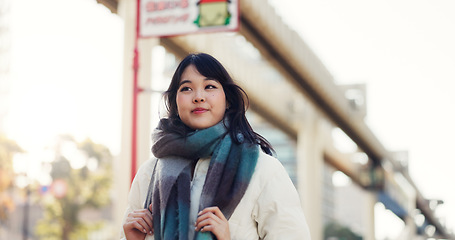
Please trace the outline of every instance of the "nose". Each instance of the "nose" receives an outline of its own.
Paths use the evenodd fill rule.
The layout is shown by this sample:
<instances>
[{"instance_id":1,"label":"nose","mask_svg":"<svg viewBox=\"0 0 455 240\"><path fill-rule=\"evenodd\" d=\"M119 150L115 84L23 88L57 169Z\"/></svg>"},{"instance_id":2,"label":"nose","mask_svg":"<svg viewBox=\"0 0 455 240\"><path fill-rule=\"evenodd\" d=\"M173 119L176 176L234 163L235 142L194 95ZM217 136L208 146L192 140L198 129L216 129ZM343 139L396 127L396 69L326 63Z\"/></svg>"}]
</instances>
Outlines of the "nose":
<instances>
[{"instance_id":1,"label":"nose","mask_svg":"<svg viewBox=\"0 0 455 240\"><path fill-rule=\"evenodd\" d=\"M198 93L197 92L193 99L193 103L198 103L205 102L205 97L202 95L204 94Z\"/></svg>"}]
</instances>

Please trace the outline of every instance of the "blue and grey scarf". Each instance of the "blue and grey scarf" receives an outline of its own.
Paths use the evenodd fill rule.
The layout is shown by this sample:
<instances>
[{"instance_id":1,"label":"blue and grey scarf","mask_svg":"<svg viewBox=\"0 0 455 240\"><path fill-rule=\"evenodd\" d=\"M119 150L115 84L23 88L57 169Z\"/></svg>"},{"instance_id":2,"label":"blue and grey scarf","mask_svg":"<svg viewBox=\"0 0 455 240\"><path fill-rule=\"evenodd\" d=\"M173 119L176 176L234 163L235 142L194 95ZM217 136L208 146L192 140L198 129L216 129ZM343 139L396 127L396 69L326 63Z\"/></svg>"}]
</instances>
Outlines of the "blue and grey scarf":
<instances>
[{"instance_id":1,"label":"blue and grey scarf","mask_svg":"<svg viewBox=\"0 0 455 240\"><path fill-rule=\"evenodd\" d=\"M167 240L172 239L187 240L189 228L190 186L192 166L201 158L212 157L202 192L199 206L199 210L212 206L218 206L228 220L245 193L252 176L258 159L259 147L255 144L245 143L237 144L233 142L227 129L226 121L222 121L216 125L209 128L192 132L186 137L171 133L164 134L159 126L153 137L155 142L152 148L152 152L158 159L152 177L146 202L144 207L146 208L153 202L152 210L155 240ZM214 239L213 235L208 232L197 232L194 239Z\"/></svg>"}]
</instances>

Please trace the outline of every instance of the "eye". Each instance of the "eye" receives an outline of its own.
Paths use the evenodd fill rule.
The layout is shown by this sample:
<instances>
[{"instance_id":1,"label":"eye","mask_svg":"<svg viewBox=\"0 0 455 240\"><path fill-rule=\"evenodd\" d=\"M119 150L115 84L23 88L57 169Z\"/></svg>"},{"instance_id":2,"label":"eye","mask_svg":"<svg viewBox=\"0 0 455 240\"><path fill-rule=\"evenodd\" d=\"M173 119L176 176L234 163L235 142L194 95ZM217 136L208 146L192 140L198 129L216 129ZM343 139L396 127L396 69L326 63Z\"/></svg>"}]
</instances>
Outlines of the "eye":
<instances>
[{"instance_id":1,"label":"eye","mask_svg":"<svg viewBox=\"0 0 455 240\"><path fill-rule=\"evenodd\" d=\"M218 88L214 85L210 84L205 87L207 89L216 89Z\"/></svg>"},{"instance_id":2,"label":"eye","mask_svg":"<svg viewBox=\"0 0 455 240\"><path fill-rule=\"evenodd\" d=\"M179 91L182 92L191 90L190 87L181 87Z\"/></svg>"}]
</instances>

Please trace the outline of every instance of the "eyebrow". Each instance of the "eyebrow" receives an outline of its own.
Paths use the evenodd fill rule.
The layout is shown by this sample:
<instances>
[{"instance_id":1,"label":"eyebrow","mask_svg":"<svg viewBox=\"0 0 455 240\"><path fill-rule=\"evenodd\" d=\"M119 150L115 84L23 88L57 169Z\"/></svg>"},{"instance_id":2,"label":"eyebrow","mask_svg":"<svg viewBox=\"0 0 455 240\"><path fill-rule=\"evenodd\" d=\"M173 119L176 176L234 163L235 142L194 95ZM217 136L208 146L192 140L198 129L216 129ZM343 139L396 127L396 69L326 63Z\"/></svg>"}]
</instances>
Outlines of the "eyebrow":
<instances>
[{"instance_id":1,"label":"eyebrow","mask_svg":"<svg viewBox=\"0 0 455 240\"><path fill-rule=\"evenodd\" d=\"M192 83L192 81L190 80L183 80L179 83L179 87L184 84L187 83ZM208 80L219 82L219 81L213 78L205 78L204 81L210 81Z\"/></svg>"},{"instance_id":2,"label":"eyebrow","mask_svg":"<svg viewBox=\"0 0 455 240\"><path fill-rule=\"evenodd\" d=\"M191 83L191 81L189 80L184 80L179 83L179 87L184 84L187 83Z\"/></svg>"}]
</instances>

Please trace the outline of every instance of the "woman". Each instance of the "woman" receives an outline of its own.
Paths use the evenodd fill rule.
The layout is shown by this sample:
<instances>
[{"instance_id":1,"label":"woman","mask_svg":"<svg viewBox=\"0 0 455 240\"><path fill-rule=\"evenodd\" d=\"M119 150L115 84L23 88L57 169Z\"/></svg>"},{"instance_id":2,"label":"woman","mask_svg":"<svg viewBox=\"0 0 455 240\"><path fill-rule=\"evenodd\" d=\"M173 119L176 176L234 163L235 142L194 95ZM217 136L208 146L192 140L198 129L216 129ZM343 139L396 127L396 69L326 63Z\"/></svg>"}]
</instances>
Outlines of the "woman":
<instances>
[{"instance_id":1,"label":"woman","mask_svg":"<svg viewBox=\"0 0 455 240\"><path fill-rule=\"evenodd\" d=\"M232 79L220 62L208 54L189 54L178 66L168 89L164 95L169 116L162 119L153 135L154 144L152 150L156 159L149 160L139 170L132 184L129 196L129 204L123 225L124 235L128 240L143 239L279 239L310 239L307 225L297 192L280 162L272 156L272 146L262 137L253 131L245 116L247 101L247 95Z\"/></svg>"}]
</instances>

